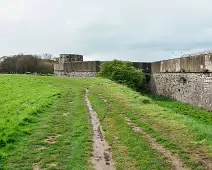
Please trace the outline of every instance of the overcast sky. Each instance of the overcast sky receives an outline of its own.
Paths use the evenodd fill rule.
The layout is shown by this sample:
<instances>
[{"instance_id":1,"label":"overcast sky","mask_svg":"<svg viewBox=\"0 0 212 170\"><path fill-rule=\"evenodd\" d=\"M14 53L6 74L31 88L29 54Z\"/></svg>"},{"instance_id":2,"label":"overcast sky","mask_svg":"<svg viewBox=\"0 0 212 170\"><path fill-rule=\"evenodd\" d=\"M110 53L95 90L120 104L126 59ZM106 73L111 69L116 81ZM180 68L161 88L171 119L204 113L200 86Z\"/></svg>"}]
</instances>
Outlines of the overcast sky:
<instances>
[{"instance_id":1,"label":"overcast sky","mask_svg":"<svg viewBox=\"0 0 212 170\"><path fill-rule=\"evenodd\" d=\"M61 53L72 53L83 54L86 60L109 60L116 59L136 61L154 61L176 57L182 54L190 53L208 50L212 49L212 0L114 0L0 0L0 56L21 53L39 54L44 53L50 53L56 56Z\"/></svg>"}]
</instances>

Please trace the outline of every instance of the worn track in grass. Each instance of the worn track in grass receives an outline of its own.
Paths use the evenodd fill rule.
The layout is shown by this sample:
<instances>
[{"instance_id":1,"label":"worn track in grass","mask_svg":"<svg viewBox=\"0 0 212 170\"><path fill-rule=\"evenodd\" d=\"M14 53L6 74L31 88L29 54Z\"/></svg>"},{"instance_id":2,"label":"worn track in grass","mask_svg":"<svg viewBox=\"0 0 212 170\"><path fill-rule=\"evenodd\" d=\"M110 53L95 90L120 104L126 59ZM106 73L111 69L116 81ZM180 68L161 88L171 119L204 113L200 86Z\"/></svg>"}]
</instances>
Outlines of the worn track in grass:
<instances>
[{"instance_id":1,"label":"worn track in grass","mask_svg":"<svg viewBox=\"0 0 212 170\"><path fill-rule=\"evenodd\" d=\"M107 100L107 101L112 104L110 111L104 121L103 127L106 133L108 141L112 144L113 154L117 167L122 167L123 164L126 165L125 160L115 155L123 155L123 153L120 149L119 145L120 143L125 146L130 146L126 149L129 153L129 148L131 151L131 145L137 148L131 152L133 155L132 159L136 168L139 167L143 167L153 169L150 164L146 164L145 159L146 158L141 155L135 160L138 150L143 147L136 144L133 145L133 141L128 141L133 137L134 133L130 133L130 139L126 139L126 143L122 142L126 137L120 138L122 132L128 136L127 129L116 129L116 127L120 122L120 127L123 128L125 124L121 123L122 118L127 125L127 121L123 118L127 117L138 127L142 129L153 138L154 138L156 142L171 152L176 157L181 160L186 168L197 169L211 169L212 162L211 147L212 127L210 122L204 122L200 119L197 119L190 115L190 111L191 110L195 110L191 114L200 111L186 104L186 108L190 108L188 115L183 114L184 110L187 113L184 109L185 104L178 103L180 110L172 109L175 105L176 101L168 102L169 107L158 105L156 101L146 96L141 95L131 90L124 86L119 85L102 79L102 83L94 84L90 89L90 98L95 109L102 119L104 116L108 105L103 102ZM118 136L120 140L119 143L115 143L112 136ZM136 133L143 141L144 135L139 135L142 133ZM154 164L157 161L151 156L151 160L154 160ZM207 115L208 117L212 114L208 111ZM151 148L151 142L147 139L149 145ZM160 151L158 155L164 156ZM119 151L115 151L117 147ZM133 129L128 126L133 132ZM167 163L170 162L167 158ZM152 149L148 149L149 152ZM204 116L203 112L201 115Z\"/></svg>"},{"instance_id":2,"label":"worn track in grass","mask_svg":"<svg viewBox=\"0 0 212 170\"><path fill-rule=\"evenodd\" d=\"M183 166L183 162L178 158L169 150L163 147L161 144L157 143L155 139L153 138L141 128L136 126L128 117L125 117L126 122L127 120L128 125L130 125L132 127L133 131L141 134L148 140L152 148L153 148L162 154L166 157L167 157L172 166L173 169L176 170L188 170L188 168L186 168Z\"/></svg>"},{"instance_id":3,"label":"worn track in grass","mask_svg":"<svg viewBox=\"0 0 212 170\"><path fill-rule=\"evenodd\" d=\"M86 90L85 100L90 113L90 116L93 127L93 155L92 162L94 166L95 169L100 170L112 170L116 169L114 163L113 158L112 160L112 155L110 147L105 139L104 133L101 126L100 121L97 115L97 114L92 107L90 102L88 98L88 94L89 90L88 89L84 89Z\"/></svg>"}]
</instances>

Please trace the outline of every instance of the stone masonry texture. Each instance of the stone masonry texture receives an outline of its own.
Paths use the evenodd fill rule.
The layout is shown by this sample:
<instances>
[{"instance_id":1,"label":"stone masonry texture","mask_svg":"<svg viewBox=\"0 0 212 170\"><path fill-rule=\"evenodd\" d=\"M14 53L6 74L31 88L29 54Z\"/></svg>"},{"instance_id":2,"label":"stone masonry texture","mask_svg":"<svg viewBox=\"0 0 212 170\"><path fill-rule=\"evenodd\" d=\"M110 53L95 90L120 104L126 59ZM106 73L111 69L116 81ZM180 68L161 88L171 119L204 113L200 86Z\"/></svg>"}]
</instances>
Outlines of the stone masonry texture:
<instances>
[{"instance_id":1,"label":"stone masonry texture","mask_svg":"<svg viewBox=\"0 0 212 170\"><path fill-rule=\"evenodd\" d=\"M191 104L191 105L205 108L212 111L212 53L207 54L201 54L180 58L167 60L163 61L153 62L151 66L151 78L150 85L151 91L157 94L171 98L182 102Z\"/></svg>"},{"instance_id":2,"label":"stone masonry texture","mask_svg":"<svg viewBox=\"0 0 212 170\"><path fill-rule=\"evenodd\" d=\"M150 83L152 92L161 95L180 101L191 104L191 105L205 108L209 110L212 110L212 73L155 73L157 74L152 74Z\"/></svg>"},{"instance_id":3,"label":"stone masonry texture","mask_svg":"<svg viewBox=\"0 0 212 170\"><path fill-rule=\"evenodd\" d=\"M78 78L76 77L81 78L87 78L87 77L91 78L96 77L96 74L98 73L94 72L67 72L59 71L55 71L56 76L65 77L67 77Z\"/></svg>"}]
</instances>

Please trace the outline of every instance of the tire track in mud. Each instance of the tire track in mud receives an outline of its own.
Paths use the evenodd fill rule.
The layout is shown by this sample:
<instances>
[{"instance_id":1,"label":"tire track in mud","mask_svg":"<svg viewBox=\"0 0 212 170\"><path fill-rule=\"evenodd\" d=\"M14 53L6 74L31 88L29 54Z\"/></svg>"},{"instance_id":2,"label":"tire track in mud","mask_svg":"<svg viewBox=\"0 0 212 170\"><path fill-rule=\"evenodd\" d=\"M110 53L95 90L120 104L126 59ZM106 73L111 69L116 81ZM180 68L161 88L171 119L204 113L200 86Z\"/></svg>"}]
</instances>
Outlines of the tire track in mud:
<instances>
[{"instance_id":1,"label":"tire track in mud","mask_svg":"<svg viewBox=\"0 0 212 170\"><path fill-rule=\"evenodd\" d=\"M188 170L188 168L186 168L183 166L183 162L179 159L169 150L163 147L161 144L157 143L155 139L153 138L141 128L137 126L127 117L125 117L125 119L127 123L133 130L135 132L142 134L148 141L151 147L156 150L160 153L164 155L164 156L169 159L168 160L172 167L172 169L177 170Z\"/></svg>"},{"instance_id":2,"label":"tire track in mud","mask_svg":"<svg viewBox=\"0 0 212 170\"><path fill-rule=\"evenodd\" d=\"M104 131L103 131L99 120L97 114L92 107L91 103L88 98L89 89L85 89L86 92L85 97L86 104L89 110L90 114L91 122L93 126L93 152L92 163L95 169L98 170L115 170L115 164L112 158L112 154L111 149L106 140L105 139Z\"/></svg>"}]
</instances>

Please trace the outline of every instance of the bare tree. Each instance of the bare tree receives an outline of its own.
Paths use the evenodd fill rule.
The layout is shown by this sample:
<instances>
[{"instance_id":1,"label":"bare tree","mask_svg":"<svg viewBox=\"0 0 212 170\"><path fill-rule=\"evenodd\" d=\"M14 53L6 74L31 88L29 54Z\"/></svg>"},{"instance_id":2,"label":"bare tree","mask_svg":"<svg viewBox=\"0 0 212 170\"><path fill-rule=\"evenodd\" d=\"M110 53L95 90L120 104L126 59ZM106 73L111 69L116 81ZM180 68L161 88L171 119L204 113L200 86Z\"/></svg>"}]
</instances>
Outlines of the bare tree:
<instances>
[{"instance_id":1,"label":"bare tree","mask_svg":"<svg viewBox=\"0 0 212 170\"><path fill-rule=\"evenodd\" d=\"M55 61L48 59L52 57L46 55L46 57L47 58L43 59L39 56L35 55L27 55L20 54L16 55L8 57L1 57L0 62L0 72L3 73L20 73L22 74L27 72L36 73L34 72L41 73L53 73L54 71L54 65Z\"/></svg>"},{"instance_id":2,"label":"bare tree","mask_svg":"<svg viewBox=\"0 0 212 170\"><path fill-rule=\"evenodd\" d=\"M43 59L51 60L52 59L52 55L47 53L44 53L42 56Z\"/></svg>"}]
</instances>

